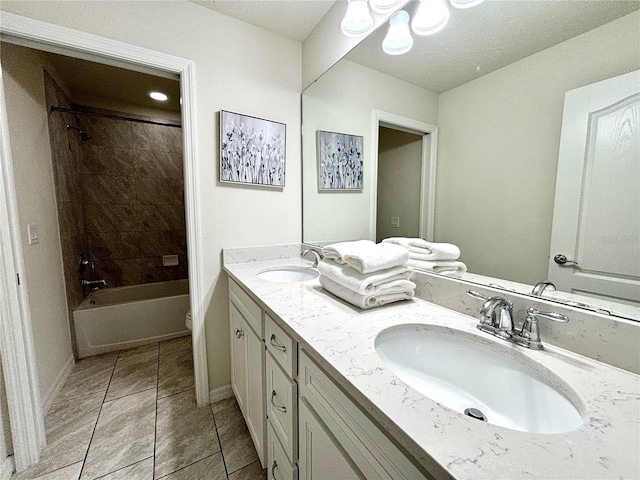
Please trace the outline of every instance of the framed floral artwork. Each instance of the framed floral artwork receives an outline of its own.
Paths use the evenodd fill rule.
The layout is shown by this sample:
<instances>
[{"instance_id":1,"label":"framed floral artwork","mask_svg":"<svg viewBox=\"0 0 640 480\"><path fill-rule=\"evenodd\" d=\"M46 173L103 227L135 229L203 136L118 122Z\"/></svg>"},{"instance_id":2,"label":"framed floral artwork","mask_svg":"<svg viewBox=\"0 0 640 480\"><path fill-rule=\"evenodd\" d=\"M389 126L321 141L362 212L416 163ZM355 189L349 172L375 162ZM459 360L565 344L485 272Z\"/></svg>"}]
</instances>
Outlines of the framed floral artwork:
<instances>
[{"instance_id":1,"label":"framed floral artwork","mask_svg":"<svg viewBox=\"0 0 640 480\"><path fill-rule=\"evenodd\" d=\"M318 190L362 190L363 186L363 137L361 136L339 133L317 130L318 161Z\"/></svg>"},{"instance_id":2,"label":"framed floral artwork","mask_svg":"<svg viewBox=\"0 0 640 480\"><path fill-rule=\"evenodd\" d=\"M221 147L220 164L220 181L281 188L285 186L285 180L286 124L222 110L220 114L220 143Z\"/></svg>"}]
</instances>

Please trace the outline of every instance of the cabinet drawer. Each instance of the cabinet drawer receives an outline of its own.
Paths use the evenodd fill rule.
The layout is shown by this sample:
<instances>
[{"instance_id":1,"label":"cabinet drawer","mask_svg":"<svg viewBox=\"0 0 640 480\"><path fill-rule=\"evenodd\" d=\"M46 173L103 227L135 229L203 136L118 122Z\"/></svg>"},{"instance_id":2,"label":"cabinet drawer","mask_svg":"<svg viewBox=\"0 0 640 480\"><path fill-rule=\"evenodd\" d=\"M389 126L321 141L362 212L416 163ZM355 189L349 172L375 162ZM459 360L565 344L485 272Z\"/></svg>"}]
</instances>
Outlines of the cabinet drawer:
<instances>
[{"instance_id":1,"label":"cabinet drawer","mask_svg":"<svg viewBox=\"0 0 640 480\"><path fill-rule=\"evenodd\" d=\"M298 476L297 467L293 464L290 463L272 427L268 421L267 436L267 459L268 457L267 468L268 480L297 480Z\"/></svg>"},{"instance_id":2,"label":"cabinet drawer","mask_svg":"<svg viewBox=\"0 0 640 480\"><path fill-rule=\"evenodd\" d=\"M229 299L236 307L251 327L262 340L264 338L264 334L262 318L262 309L235 281L230 278L229 281Z\"/></svg>"},{"instance_id":3,"label":"cabinet drawer","mask_svg":"<svg viewBox=\"0 0 640 480\"><path fill-rule=\"evenodd\" d=\"M297 457L297 384L288 377L279 365L275 361L271 353L267 353L266 357L266 394L267 416L289 459L292 463L296 461Z\"/></svg>"},{"instance_id":4,"label":"cabinet drawer","mask_svg":"<svg viewBox=\"0 0 640 480\"><path fill-rule=\"evenodd\" d=\"M305 352L302 348L300 352L298 382L300 390L300 403L305 399L326 425L337 441L367 479L418 479L433 478L422 473L405 455L344 393ZM304 453L301 449L300 458Z\"/></svg>"},{"instance_id":5,"label":"cabinet drawer","mask_svg":"<svg viewBox=\"0 0 640 480\"><path fill-rule=\"evenodd\" d=\"M267 313L265 316L265 342L267 349L289 377L293 379L297 372L297 342L284 332Z\"/></svg>"}]
</instances>

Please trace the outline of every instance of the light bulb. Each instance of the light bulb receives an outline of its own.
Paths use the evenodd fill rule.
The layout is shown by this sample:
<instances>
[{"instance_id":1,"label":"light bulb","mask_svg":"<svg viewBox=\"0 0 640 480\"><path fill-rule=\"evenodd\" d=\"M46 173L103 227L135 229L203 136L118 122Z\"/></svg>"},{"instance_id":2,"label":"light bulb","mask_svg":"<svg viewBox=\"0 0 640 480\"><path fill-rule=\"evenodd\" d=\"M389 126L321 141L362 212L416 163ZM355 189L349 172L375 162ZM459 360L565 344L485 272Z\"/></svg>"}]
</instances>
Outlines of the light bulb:
<instances>
[{"instance_id":1,"label":"light bulb","mask_svg":"<svg viewBox=\"0 0 640 480\"><path fill-rule=\"evenodd\" d=\"M449 20L450 12L443 0L420 0L420 4L417 9L412 21L412 30L418 35L428 35L433 34L443 29Z\"/></svg>"},{"instance_id":2,"label":"light bulb","mask_svg":"<svg viewBox=\"0 0 640 480\"><path fill-rule=\"evenodd\" d=\"M456 8L463 9L470 8L475 6L485 1L483 0L449 0L452 6Z\"/></svg>"},{"instance_id":3,"label":"light bulb","mask_svg":"<svg viewBox=\"0 0 640 480\"><path fill-rule=\"evenodd\" d=\"M413 40L408 25L410 16L406 11L402 10L395 13L390 19L390 25L386 36L382 43L382 47L384 52L390 55L400 55L406 53L412 48Z\"/></svg>"},{"instance_id":4,"label":"light bulb","mask_svg":"<svg viewBox=\"0 0 640 480\"><path fill-rule=\"evenodd\" d=\"M342 32L347 36L352 37L360 37L364 36L373 30L374 22L369 12L367 0L349 0L347 11L344 18L341 23Z\"/></svg>"},{"instance_id":5,"label":"light bulb","mask_svg":"<svg viewBox=\"0 0 640 480\"><path fill-rule=\"evenodd\" d=\"M166 101L168 100L168 96L162 92L152 91L153 92L149 92L149 97L150 97L155 100L160 101Z\"/></svg>"},{"instance_id":6,"label":"light bulb","mask_svg":"<svg viewBox=\"0 0 640 480\"><path fill-rule=\"evenodd\" d=\"M389 13L393 11L400 6L403 2L403 0L369 0L369 4L372 11L382 14Z\"/></svg>"}]
</instances>

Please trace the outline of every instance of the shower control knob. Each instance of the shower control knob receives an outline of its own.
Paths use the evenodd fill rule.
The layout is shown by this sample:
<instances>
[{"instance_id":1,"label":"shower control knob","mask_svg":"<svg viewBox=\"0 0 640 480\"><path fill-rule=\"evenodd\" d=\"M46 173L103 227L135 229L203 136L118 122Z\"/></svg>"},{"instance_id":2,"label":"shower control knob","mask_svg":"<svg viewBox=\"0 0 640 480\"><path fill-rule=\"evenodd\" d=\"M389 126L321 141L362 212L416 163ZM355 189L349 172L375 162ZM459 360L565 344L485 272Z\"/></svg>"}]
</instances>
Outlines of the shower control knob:
<instances>
[{"instance_id":1,"label":"shower control knob","mask_svg":"<svg viewBox=\"0 0 640 480\"><path fill-rule=\"evenodd\" d=\"M244 336L244 332L240 329L236 328L234 332L237 339L238 338L242 338L240 337Z\"/></svg>"}]
</instances>

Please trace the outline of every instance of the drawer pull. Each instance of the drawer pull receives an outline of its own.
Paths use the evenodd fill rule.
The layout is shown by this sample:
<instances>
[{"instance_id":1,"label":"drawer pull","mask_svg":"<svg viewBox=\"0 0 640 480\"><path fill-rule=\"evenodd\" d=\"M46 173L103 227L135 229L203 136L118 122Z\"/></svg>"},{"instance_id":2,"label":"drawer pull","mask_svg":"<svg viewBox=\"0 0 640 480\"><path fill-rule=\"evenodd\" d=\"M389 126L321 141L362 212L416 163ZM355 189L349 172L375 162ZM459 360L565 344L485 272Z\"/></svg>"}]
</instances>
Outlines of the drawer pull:
<instances>
[{"instance_id":1,"label":"drawer pull","mask_svg":"<svg viewBox=\"0 0 640 480\"><path fill-rule=\"evenodd\" d=\"M237 339L242 338L240 337L244 336L244 333L241 329L237 328L236 327L234 332Z\"/></svg>"},{"instance_id":2,"label":"drawer pull","mask_svg":"<svg viewBox=\"0 0 640 480\"><path fill-rule=\"evenodd\" d=\"M276 349L283 352L286 352L286 346L280 344L276 341L276 337L275 334L271 334L270 339L270 344Z\"/></svg>"},{"instance_id":3,"label":"drawer pull","mask_svg":"<svg viewBox=\"0 0 640 480\"><path fill-rule=\"evenodd\" d=\"M277 463L274 459L272 466L271 472L272 474L272 478L275 479L275 470L277 467Z\"/></svg>"},{"instance_id":4,"label":"drawer pull","mask_svg":"<svg viewBox=\"0 0 640 480\"><path fill-rule=\"evenodd\" d=\"M287 412L287 408L284 406L279 405L275 403L274 398L276 397L276 393L275 390L273 390L271 396L271 402L274 408L279 411L285 413Z\"/></svg>"}]
</instances>

